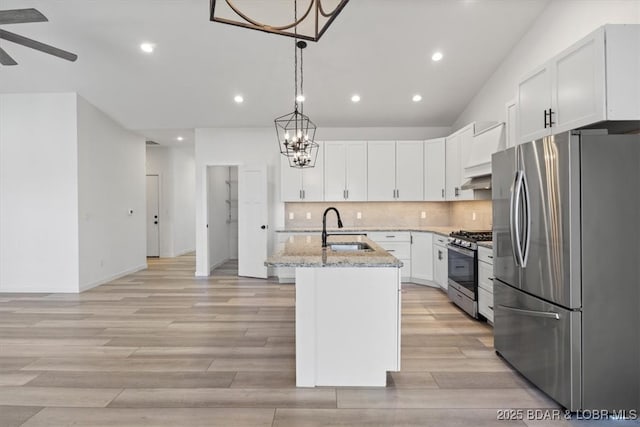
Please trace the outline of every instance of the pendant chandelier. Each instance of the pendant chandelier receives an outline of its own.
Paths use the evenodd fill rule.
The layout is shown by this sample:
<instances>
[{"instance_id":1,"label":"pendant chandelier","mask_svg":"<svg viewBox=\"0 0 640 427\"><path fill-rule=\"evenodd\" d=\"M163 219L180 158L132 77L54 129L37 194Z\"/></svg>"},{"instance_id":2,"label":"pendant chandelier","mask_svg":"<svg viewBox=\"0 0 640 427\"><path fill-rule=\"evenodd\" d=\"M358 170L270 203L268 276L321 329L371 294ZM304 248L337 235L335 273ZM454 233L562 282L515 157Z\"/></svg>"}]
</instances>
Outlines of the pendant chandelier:
<instances>
[{"instance_id":1,"label":"pendant chandelier","mask_svg":"<svg viewBox=\"0 0 640 427\"><path fill-rule=\"evenodd\" d=\"M316 125L304 114L303 67L303 50L307 45L306 41L296 40L294 47L294 81L295 85L294 94L294 112L279 117L274 120L276 129L280 153L288 158L290 167L301 168L310 168L315 166L316 159L318 154L319 146L315 141ZM300 52L300 91L298 91L298 49Z\"/></svg>"},{"instance_id":2,"label":"pendant chandelier","mask_svg":"<svg viewBox=\"0 0 640 427\"><path fill-rule=\"evenodd\" d=\"M276 34L317 42L350 0L301 0L301 14L299 20L297 14L291 17L292 3L297 3L298 0L211 0L210 20L213 21Z\"/></svg>"}]
</instances>

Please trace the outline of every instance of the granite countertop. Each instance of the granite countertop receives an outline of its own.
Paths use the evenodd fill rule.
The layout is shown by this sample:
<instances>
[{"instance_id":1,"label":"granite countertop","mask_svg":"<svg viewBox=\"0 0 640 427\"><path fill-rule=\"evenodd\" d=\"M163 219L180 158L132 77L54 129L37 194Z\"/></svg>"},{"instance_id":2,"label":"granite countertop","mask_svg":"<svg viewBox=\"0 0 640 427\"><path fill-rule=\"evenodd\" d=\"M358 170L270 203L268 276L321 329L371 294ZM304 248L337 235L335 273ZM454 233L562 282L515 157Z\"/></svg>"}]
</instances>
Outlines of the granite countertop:
<instances>
[{"instance_id":1,"label":"granite countertop","mask_svg":"<svg viewBox=\"0 0 640 427\"><path fill-rule=\"evenodd\" d=\"M347 226L341 229L332 227L327 229L328 232L333 233L340 233L344 234L354 232L352 233L371 231L371 232L380 231L384 232L389 231L425 232L431 232L447 236L452 232L461 229L465 227L443 226ZM306 227L300 227L275 229L275 231L279 233L305 233L316 232L321 233L322 228L317 226L310 226Z\"/></svg>"},{"instance_id":2,"label":"granite countertop","mask_svg":"<svg viewBox=\"0 0 640 427\"><path fill-rule=\"evenodd\" d=\"M284 249L269 257L265 262L265 266L270 267L395 267L400 268L404 264L367 237L360 235L330 235L327 243L342 243L363 242L368 244L373 250L369 251L337 252L327 248L321 248L321 235L291 235L285 243Z\"/></svg>"}]
</instances>

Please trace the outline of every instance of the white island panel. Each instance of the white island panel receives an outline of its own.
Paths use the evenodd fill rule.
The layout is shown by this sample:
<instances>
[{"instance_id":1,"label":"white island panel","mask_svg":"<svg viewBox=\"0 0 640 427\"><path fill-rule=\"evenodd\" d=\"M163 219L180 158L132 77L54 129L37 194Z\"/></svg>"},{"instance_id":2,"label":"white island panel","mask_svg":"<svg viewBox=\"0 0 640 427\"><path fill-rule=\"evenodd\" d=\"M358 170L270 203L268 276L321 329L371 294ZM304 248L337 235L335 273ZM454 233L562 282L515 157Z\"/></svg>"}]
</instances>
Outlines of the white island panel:
<instances>
[{"instance_id":1,"label":"white island panel","mask_svg":"<svg viewBox=\"0 0 640 427\"><path fill-rule=\"evenodd\" d=\"M358 267L354 268L336 267L313 268L297 267L296 272L296 384L300 387L329 386L386 386L386 371L400 371L400 268Z\"/></svg>"}]
</instances>

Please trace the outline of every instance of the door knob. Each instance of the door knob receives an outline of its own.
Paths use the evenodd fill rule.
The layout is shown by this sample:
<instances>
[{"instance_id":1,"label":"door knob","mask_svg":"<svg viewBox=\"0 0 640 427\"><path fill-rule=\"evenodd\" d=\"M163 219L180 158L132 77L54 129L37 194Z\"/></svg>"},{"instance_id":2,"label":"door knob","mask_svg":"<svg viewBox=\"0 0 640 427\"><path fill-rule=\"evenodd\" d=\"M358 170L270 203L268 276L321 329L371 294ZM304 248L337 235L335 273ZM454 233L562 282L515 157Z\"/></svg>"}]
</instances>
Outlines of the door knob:
<instances>
[{"instance_id":1,"label":"door knob","mask_svg":"<svg viewBox=\"0 0 640 427\"><path fill-rule=\"evenodd\" d=\"M262 225L261 228L262 230L263 228L263 230L267 228L267 226L266 225Z\"/></svg>"},{"instance_id":2,"label":"door knob","mask_svg":"<svg viewBox=\"0 0 640 427\"><path fill-rule=\"evenodd\" d=\"M158 224L158 221L154 221L154 224Z\"/></svg>"}]
</instances>

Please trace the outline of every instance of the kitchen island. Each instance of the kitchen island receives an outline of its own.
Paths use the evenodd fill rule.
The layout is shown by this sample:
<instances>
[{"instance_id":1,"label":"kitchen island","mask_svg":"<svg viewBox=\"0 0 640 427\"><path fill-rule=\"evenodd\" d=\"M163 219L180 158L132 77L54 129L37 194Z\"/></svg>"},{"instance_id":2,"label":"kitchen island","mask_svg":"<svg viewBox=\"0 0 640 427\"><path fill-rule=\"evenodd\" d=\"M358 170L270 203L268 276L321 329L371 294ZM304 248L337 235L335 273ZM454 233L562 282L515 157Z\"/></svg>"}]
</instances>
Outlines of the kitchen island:
<instances>
[{"instance_id":1,"label":"kitchen island","mask_svg":"<svg viewBox=\"0 0 640 427\"><path fill-rule=\"evenodd\" d=\"M271 267L295 267L296 307L296 386L301 387L330 386L386 386L387 371L400 371L400 315L401 309L400 274L401 262L365 236L357 235L331 235L328 239L328 247L323 249L320 236L294 235L288 238L282 251L269 258L264 265Z\"/></svg>"}]
</instances>

